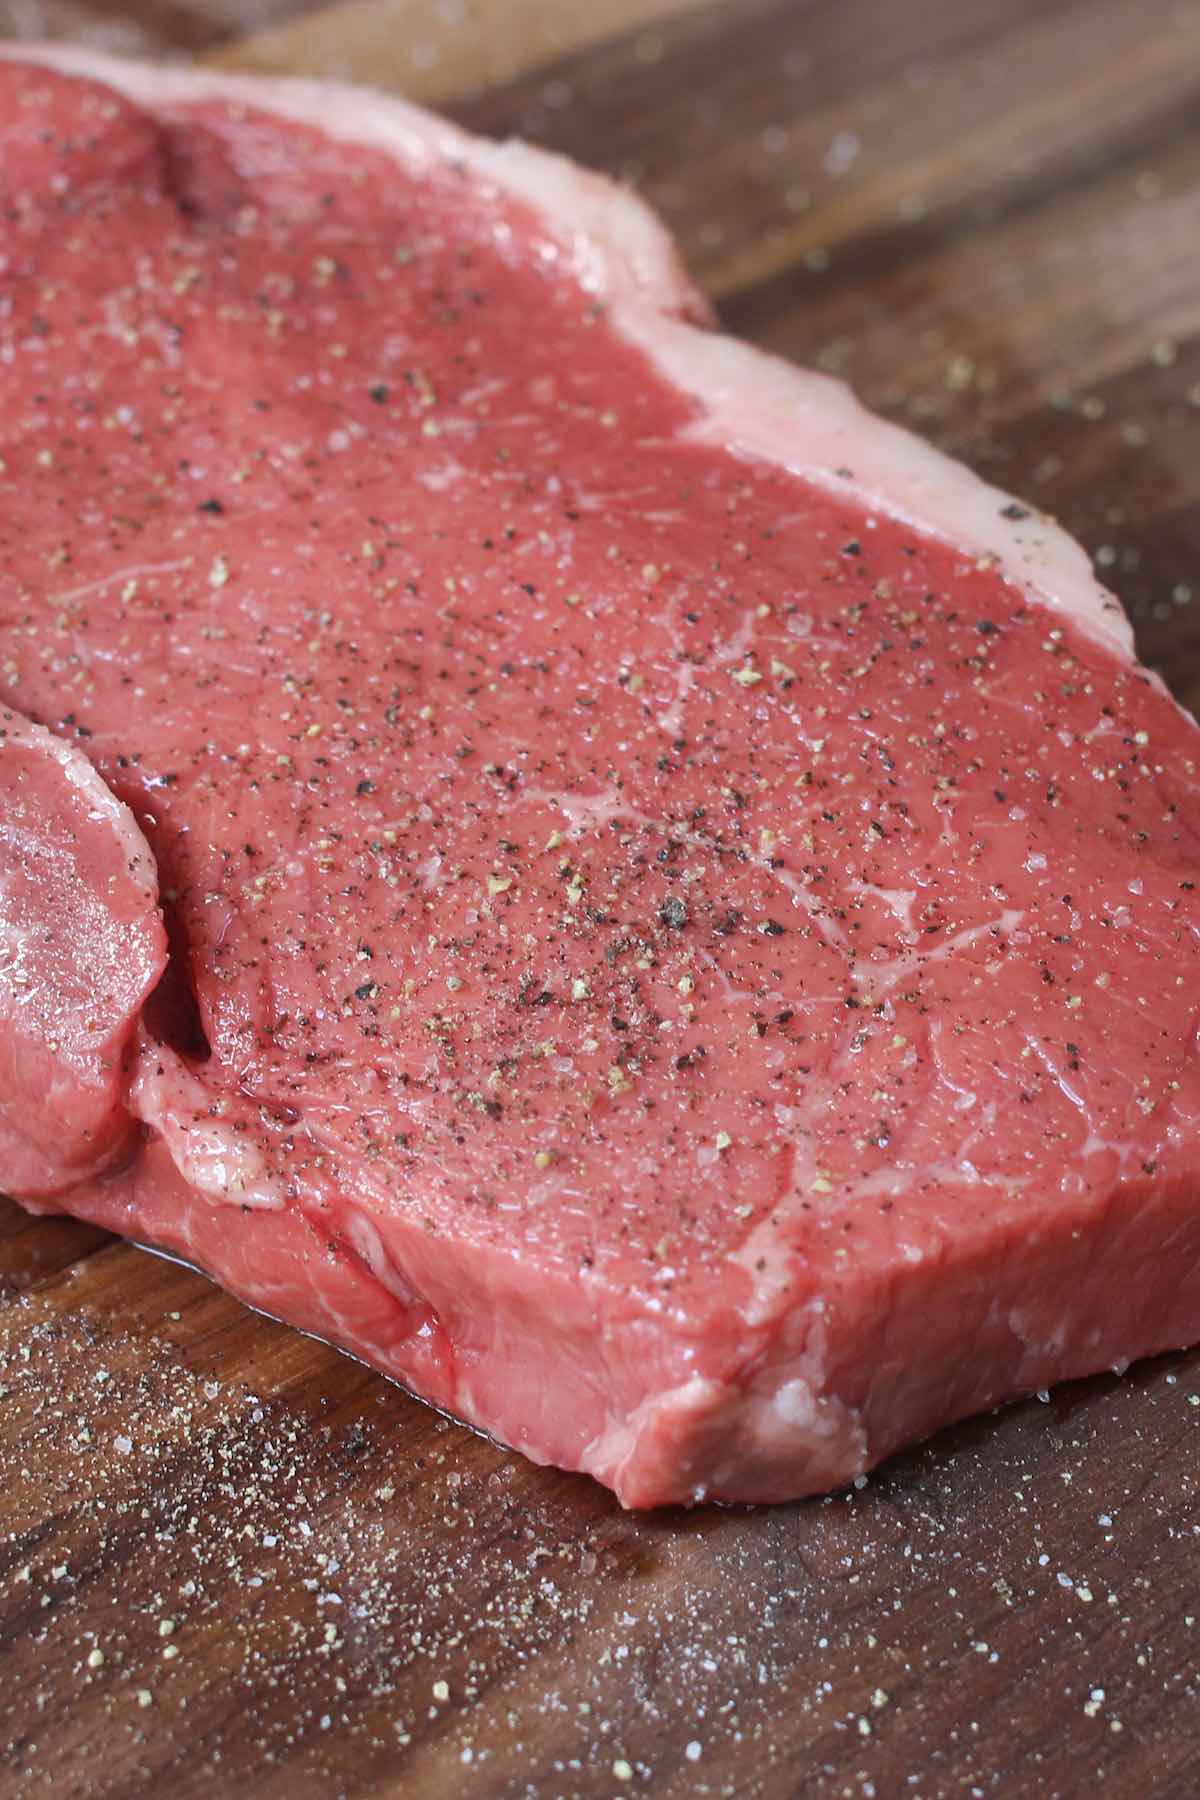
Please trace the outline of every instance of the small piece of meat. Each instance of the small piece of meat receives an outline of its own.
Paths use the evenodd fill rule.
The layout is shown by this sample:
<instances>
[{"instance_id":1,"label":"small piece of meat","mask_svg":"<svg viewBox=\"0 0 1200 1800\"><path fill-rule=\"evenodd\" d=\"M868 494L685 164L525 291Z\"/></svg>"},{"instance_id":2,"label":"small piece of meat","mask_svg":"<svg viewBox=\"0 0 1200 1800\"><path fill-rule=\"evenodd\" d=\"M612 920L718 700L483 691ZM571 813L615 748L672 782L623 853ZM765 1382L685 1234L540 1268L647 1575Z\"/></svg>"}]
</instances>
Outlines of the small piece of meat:
<instances>
[{"instance_id":1,"label":"small piece of meat","mask_svg":"<svg viewBox=\"0 0 1200 1800\"><path fill-rule=\"evenodd\" d=\"M842 387L720 337L651 215L611 185L525 147L486 145L382 96L42 53L0 61L0 355L0 698L9 708L0 761L0 1186L34 1209L65 1209L193 1261L251 1303L327 1338L536 1459L592 1472L628 1503L791 1497L849 1480L903 1443L1007 1397L1200 1337L1198 729L1133 657L1127 623L1077 547L1047 521L856 405Z\"/></svg>"},{"instance_id":2,"label":"small piece of meat","mask_svg":"<svg viewBox=\"0 0 1200 1800\"><path fill-rule=\"evenodd\" d=\"M136 1124L127 1108L128 1054L142 1010L166 963L155 864L136 822L76 748L4 707L0 707L0 1169L5 1187L22 1198L42 1200L65 1194L129 1156Z\"/></svg>"}]
</instances>

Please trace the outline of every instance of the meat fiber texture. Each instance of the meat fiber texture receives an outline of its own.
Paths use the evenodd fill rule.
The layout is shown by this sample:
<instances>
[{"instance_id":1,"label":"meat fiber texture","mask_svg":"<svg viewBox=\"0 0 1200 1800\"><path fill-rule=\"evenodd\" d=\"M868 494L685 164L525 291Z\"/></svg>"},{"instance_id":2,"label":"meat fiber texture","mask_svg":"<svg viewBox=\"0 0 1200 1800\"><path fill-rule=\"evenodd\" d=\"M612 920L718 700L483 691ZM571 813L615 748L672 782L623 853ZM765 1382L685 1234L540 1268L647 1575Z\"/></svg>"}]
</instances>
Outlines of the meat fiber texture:
<instances>
[{"instance_id":1,"label":"meat fiber texture","mask_svg":"<svg viewBox=\"0 0 1200 1800\"><path fill-rule=\"evenodd\" d=\"M536 150L478 142L393 99L328 86L244 80L38 50L0 62L0 361L0 1185L33 1211L66 1210L191 1261L253 1305L319 1334L536 1460L591 1472L626 1503L785 1499L842 1484L940 1425L1027 1391L1200 1338L1197 1026L1197 728L1133 657L1125 618L1057 527L857 405L843 388L717 335L658 224L630 195Z\"/></svg>"}]
</instances>

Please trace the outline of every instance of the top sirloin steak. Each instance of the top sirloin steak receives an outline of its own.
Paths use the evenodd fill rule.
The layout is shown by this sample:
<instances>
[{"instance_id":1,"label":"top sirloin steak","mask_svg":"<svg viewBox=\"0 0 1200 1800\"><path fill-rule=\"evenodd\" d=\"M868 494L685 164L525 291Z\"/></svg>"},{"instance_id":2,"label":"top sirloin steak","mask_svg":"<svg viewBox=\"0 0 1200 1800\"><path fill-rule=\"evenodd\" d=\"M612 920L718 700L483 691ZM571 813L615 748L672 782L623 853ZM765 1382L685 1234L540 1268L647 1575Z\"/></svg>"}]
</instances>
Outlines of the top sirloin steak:
<instances>
[{"instance_id":1,"label":"top sirloin steak","mask_svg":"<svg viewBox=\"0 0 1200 1800\"><path fill-rule=\"evenodd\" d=\"M815 377L717 336L658 226L629 195L535 150L487 145L383 96L39 53L0 64L0 1183L33 1211L69 1211L191 1260L249 1302L325 1337L537 1460L590 1471L633 1507L703 1498L780 1499L840 1484L938 1425L1016 1394L1200 1337L1196 727L1133 659L1125 620L1060 531Z\"/></svg>"}]
</instances>

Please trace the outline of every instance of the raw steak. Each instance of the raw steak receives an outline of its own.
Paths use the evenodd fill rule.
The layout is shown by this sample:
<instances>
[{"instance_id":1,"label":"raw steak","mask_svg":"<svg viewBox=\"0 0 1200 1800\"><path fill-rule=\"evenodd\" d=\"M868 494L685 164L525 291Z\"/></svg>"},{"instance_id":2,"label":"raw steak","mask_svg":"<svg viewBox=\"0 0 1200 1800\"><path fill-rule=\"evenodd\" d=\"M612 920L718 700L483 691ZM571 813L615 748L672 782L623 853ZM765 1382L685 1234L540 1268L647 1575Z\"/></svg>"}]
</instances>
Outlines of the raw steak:
<instances>
[{"instance_id":1,"label":"raw steak","mask_svg":"<svg viewBox=\"0 0 1200 1800\"><path fill-rule=\"evenodd\" d=\"M912 438L864 414L841 388L714 335L660 228L628 195L539 152L480 144L391 99L331 88L228 79L41 53L42 63L1 62L0 576L0 1184L33 1210L65 1209L191 1260L250 1302L349 1348L430 1400L540 1460L592 1472L631 1506L702 1498L781 1499L843 1482L940 1424L1027 1390L1199 1338L1197 728L1133 659L1125 620L1061 532Z\"/></svg>"}]
</instances>

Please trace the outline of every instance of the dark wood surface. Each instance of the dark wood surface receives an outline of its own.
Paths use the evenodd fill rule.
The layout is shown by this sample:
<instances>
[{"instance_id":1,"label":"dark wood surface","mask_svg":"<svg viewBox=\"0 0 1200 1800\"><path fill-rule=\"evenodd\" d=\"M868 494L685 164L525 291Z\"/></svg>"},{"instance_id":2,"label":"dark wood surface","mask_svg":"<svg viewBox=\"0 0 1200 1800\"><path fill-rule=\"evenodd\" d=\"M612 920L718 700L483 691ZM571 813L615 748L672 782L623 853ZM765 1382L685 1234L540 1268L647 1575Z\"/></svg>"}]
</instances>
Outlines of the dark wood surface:
<instances>
[{"instance_id":1,"label":"dark wood surface","mask_svg":"<svg viewBox=\"0 0 1200 1800\"><path fill-rule=\"evenodd\" d=\"M13 1795L612 1796L1190 1796L1200 1792L1200 1356L1178 1356L1057 1392L946 1434L846 1495L789 1507L631 1518L590 1481L539 1470L448 1423L343 1357L248 1313L196 1276L64 1221L36 1222L0 1213L0 1792ZM0 1L0 35L82 35L112 48L197 54L229 66L342 74L393 86L492 133L519 132L634 180L664 213L732 329L851 378L865 398L1064 518L1131 606L1143 653L1194 704L1200 693L1200 9L1188 0L361 0L304 9L287 0Z\"/></svg>"}]
</instances>

